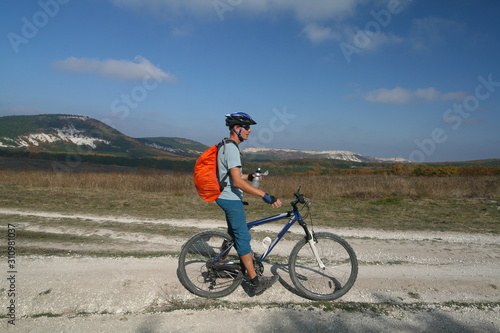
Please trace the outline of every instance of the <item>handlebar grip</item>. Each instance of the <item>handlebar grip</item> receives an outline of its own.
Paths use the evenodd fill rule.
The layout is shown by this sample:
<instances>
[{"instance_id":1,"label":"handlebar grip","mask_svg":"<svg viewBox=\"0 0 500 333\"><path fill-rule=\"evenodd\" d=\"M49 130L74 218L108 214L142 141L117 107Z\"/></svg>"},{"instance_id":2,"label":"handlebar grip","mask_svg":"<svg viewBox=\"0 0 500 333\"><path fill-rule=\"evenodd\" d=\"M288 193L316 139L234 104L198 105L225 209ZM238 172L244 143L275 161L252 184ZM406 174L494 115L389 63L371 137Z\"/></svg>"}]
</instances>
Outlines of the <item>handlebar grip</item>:
<instances>
[{"instance_id":1,"label":"handlebar grip","mask_svg":"<svg viewBox=\"0 0 500 333\"><path fill-rule=\"evenodd\" d=\"M306 201L304 197L305 196L299 193L295 193L294 196L295 196L299 203L304 204Z\"/></svg>"}]
</instances>

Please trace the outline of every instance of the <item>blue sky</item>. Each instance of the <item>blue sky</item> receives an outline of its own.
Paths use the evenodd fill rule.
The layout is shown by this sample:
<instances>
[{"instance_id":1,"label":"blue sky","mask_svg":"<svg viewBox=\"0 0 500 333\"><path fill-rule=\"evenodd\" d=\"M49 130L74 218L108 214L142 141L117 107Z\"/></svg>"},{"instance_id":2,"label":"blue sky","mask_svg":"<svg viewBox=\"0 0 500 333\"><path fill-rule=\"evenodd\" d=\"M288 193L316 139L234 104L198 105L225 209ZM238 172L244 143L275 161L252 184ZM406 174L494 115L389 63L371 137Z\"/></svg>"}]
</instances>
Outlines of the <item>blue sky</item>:
<instances>
[{"instance_id":1,"label":"blue sky","mask_svg":"<svg viewBox=\"0 0 500 333\"><path fill-rule=\"evenodd\" d=\"M261 147L318 150L350 150L369 156L406 158L416 162L449 161L500 158L500 25L498 21L500 2L495 0L390 0L324 0L53 0L26 1L0 1L0 58L0 116L57 113L85 115L103 121L131 137L175 136L192 139L210 145L227 135L223 115L232 112L247 112L258 122L244 147Z\"/></svg>"}]
</instances>

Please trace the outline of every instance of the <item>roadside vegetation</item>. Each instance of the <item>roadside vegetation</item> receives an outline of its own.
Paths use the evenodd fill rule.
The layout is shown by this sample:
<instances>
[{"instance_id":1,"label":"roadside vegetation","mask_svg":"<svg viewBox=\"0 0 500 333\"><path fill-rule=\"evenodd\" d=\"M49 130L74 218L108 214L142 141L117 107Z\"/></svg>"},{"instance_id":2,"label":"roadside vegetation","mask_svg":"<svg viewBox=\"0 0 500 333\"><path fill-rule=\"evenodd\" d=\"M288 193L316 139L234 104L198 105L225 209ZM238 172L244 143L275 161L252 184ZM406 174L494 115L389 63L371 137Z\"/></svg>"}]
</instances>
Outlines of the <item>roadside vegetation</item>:
<instances>
[{"instance_id":1,"label":"roadside vegetation","mask_svg":"<svg viewBox=\"0 0 500 333\"><path fill-rule=\"evenodd\" d=\"M388 230L428 230L500 234L500 176L414 177L416 176L388 175L320 175L270 176L263 180L262 188L281 198L286 209L299 185L301 190L312 202L312 216L314 224L318 226L383 229ZM225 219L215 203L206 203L197 196L190 173L177 173L146 170L133 173L102 173L98 172L58 173L46 171L14 171L0 170L0 207L74 214L94 214L159 219ZM246 200L250 203L247 210L249 220L274 214L278 211L264 204L257 198L247 196Z\"/></svg>"}]
</instances>

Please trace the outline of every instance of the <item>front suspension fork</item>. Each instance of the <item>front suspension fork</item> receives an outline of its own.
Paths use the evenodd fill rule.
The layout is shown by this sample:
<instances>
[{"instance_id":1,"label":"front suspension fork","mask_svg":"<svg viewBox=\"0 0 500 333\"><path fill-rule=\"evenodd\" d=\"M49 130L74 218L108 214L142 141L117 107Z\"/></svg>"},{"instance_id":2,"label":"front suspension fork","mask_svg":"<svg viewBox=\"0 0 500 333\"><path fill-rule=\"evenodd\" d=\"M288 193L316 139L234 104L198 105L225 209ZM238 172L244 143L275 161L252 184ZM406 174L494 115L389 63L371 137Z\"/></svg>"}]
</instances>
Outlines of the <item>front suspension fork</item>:
<instances>
[{"instance_id":1,"label":"front suspension fork","mask_svg":"<svg viewBox=\"0 0 500 333\"><path fill-rule=\"evenodd\" d=\"M306 222L302 221L304 220L299 220L298 223L302 226L304 230L306 235L305 237L306 241L309 245L317 262L319 268L323 270L327 269L326 268L319 255L318 251L316 247L316 241L314 235L310 231L307 226Z\"/></svg>"}]
</instances>

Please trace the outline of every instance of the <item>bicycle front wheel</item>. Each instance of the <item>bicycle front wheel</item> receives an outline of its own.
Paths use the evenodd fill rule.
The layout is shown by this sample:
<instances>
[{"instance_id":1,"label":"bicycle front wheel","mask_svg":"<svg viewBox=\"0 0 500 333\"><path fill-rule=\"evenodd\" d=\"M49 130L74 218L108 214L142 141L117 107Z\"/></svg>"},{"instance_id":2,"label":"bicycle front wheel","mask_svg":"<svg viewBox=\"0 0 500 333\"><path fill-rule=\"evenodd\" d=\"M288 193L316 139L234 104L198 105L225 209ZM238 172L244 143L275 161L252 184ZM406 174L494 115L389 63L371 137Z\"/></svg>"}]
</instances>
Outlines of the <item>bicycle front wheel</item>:
<instances>
[{"instance_id":1,"label":"bicycle front wheel","mask_svg":"<svg viewBox=\"0 0 500 333\"><path fill-rule=\"evenodd\" d=\"M204 231L193 235L183 246L179 256L177 274L180 281L184 287L194 294L204 297L211 298L215 298L227 296L235 290L240 284L243 278L243 274L239 266L239 258L234 248L227 244L232 244L231 237L226 233L218 231ZM220 259L220 265L224 264L229 269L219 269L215 264L215 260L220 254L228 249L228 245L232 247Z\"/></svg>"},{"instance_id":2,"label":"bicycle front wheel","mask_svg":"<svg viewBox=\"0 0 500 333\"><path fill-rule=\"evenodd\" d=\"M314 235L316 249L322 262L326 267L321 269L310 245L305 238L297 243L290 254L289 267L290 276L293 283L300 293L305 297L314 300L333 300L342 296L348 292L354 284L357 277L358 269L357 259L354 251L351 247L343 238L331 233L321 232Z\"/></svg>"}]
</instances>

